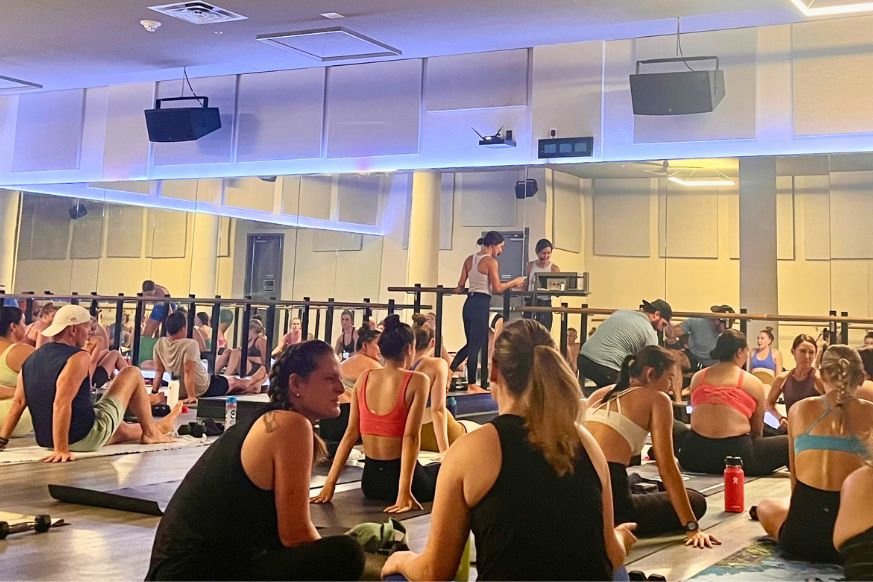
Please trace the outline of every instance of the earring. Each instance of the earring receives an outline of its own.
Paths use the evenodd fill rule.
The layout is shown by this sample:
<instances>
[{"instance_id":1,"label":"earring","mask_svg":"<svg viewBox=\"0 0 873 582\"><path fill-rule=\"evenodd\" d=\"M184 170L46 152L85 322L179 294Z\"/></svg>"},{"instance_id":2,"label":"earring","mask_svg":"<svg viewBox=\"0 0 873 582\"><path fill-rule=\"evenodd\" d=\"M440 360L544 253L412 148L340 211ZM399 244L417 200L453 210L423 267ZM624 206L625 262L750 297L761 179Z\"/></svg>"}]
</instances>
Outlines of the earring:
<instances>
[{"instance_id":1,"label":"earring","mask_svg":"<svg viewBox=\"0 0 873 582\"><path fill-rule=\"evenodd\" d=\"M295 395L295 396L299 398L301 397L300 393L298 392L297 392L293 394Z\"/></svg>"}]
</instances>

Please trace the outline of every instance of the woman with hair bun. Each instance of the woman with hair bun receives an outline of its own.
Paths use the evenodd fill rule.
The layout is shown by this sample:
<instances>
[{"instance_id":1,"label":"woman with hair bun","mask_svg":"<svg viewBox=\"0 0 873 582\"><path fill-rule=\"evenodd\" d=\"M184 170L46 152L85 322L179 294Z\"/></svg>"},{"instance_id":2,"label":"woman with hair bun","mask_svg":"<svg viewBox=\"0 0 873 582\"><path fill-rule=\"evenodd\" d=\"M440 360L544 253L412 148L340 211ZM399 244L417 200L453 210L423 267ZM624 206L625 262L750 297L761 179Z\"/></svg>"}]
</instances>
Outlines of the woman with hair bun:
<instances>
[{"instance_id":1,"label":"woman with hair bun","mask_svg":"<svg viewBox=\"0 0 873 582\"><path fill-rule=\"evenodd\" d=\"M612 482L613 504L616 523L636 522L638 535L654 535L670 531L685 530L686 544L699 549L721 543L714 537L699 530L698 520L706 511L706 499L698 492L685 489L680 471L673 454L673 406L667 393L671 390L678 363L670 352L658 346L646 346L638 354L628 356L623 363L617 385L597 390L589 399L585 425L600 446L608 462ZM659 469L666 492L632 495L627 473L632 457L640 454L650 432Z\"/></svg>"},{"instance_id":2,"label":"woman with hair bun","mask_svg":"<svg viewBox=\"0 0 873 582\"><path fill-rule=\"evenodd\" d=\"M468 256L463 265L455 293L460 293L469 280L468 295L463 307L463 325L467 343L458 351L450 367L453 372L457 370L463 361L467 360L467 375L469 388L476 390L483 390L477 385L479 361L483 346L488 342L488 320L492 294L500 294L509 289L523 287L526 277L518 277L505 283L501 282L497 257L502 253L504 246L504 238L499 232L489 231L476 242L482 247L478 253Z\"/></svg>"},{"instance_id":3,"label":"woman with hair bun","mask_svg":"<svg viewBox=\"0 0 873 582\"><path fill-rule=\"evenodd\" d=\"M791 352L795 360L795 369L778 374L767 396L767 410L780 419L780 429L783 433L787 431L788 421L787 416L783 416L776 406L779 396L783 396L787 413L798 402L803 399L820 395L824 393L824 388L820 377L814 366L816 358L817 346L814 338L805 334L799 334L793 342Z\"/></svg>"},{"instance_id":4,"label":"woman with hair bun","mask_svg":"<svg viewBox=\"0 0 873 582\"><path fill-rule=\"evenodd\" d=\"M762 370L769 371L774 376L781 373L783 369L783 363L782 356L778 349L771 347L775 339L773 332L773 328L768 326L761 330L757 336L757 348L753 351L752 355L749 359L748 367L749 371L753 373L758 370Z\"/></svg>"},{"instance_id":5,"label":"woman with hair bun","mask_svg":"<svg viewBox=\"0 0 873 582\"><path fill-rule=\"evenodd\" d=\"M173 496L157 529L146 580L258 579L311 580L316 579L359 580L365 560L357 540L345 535L322 538L310 520L308 495L313 464L324 452L324 446L312 430L314 421L339 415L338 399L343 390L338 365L331 346L321 341L309 341L290 347L279 356L271 371L269 393L271 404L246 421L229 428L195 463Z\"/></svg>"},{"instance_id":6,"label":"woman with hair bun","mask_svg":"<svg viewBox=\"0 0 873 582\"><path fill-rule=\"evenodd\" d=\"M527 290L532 291L541 288L537 286L537 273L544 273L559 272L560 268L555 264L551 262L551 257L553 250L553 244L547 239L543 238L536 243L535 250L537 259L529 262L526 267ZM550 312L540 313L528 314L527 316L543 324L547 329L551 331L553 320L553 314ZM552 304L551 297L538 297L535 306L540 307L551 307ZM533 305L530 298L527 298L526 305Z\"/></svg>"},{"instance_id":7,"label":"woman with hair bun","mask_svg":"<svg viewBox=\"0 0 873 582\"><path fill-rule=\"evenodd\" d=\"M401 574L409 580L452 580L471 530L475 537L478 577L483 580L613 580L613 570L619 568L634 540L632 523L614 527L609 473L603 453L586 429L576 423L582 411L580 387L545 327L530 319L509 323L497 338L490 376L500 415L481 428L460 438L449 450L443 463L426 548L422 553L396 552L387 559L381 575Z\"/></svg>"},{"instance_id":8,"label":"woman with hair bun","mask_svg":"<svg viewBox=\"0 0 873 582\"><path fill-rule=\"evenodd\" d=\"M415 337L415 360L409 368L426 374L431 382L427 405L422 419L421 450L437 452L445 454L451 444L466 432L464 425L458 422L447 408L447 393L450 379L449 368L444 359L432 356L434 344L433 329L428 325L426 316L419 314L413 314L413 329Z\"/></svg>"},{"instance_id":9,"label":"woman with hair bun","mask_svg":"<svg viewBox=\"0 0 873 582\"><path fill-rule=\"evenodd\" d=\"M419 501L433 501L439 464L424 467L417 462L420 445L421 423L431 381L424 373L408 370L414 359L414 335L410 326L400 321L398 315L392 315L384 320L384 329L377 341L386 367L363 372L356 383L352 394L348 426L341 440L325 483L320 493L312 498L313 503L327 503L331 501L337 481L354 445L361 439L366 459L360 487L367 498L382 500L392 504L384 510L389 513L400 513L421 508Z\"/></svg>"},{"instance_id":10,"label":"woman with hair bun","mask_svg":"<svg viewBox=\"0 0 873 582\"><path fill-rule=\"evenodd\" d=\"M684 434L677 456L682 467L690 471L714 474L723 474L725 456L737 456L743 459L745 473L751 475L766 475L788 464L788 438L784 436L763 437L763 420L765 408L764 387L760 380L743 369L750 354L745 334L728 328L719 337L710 355L717 363L694 374L690 383L692 405L691 430Z\"/></svg>"},{"instance_id":11,"label":"woman with hair bun","mask_svg":"<svg viewBox=\"0 0 873 582\"><path fill-rule=\"evenodd\" d=\"M823 355L821 373L825 389L825 395L805 399L795 404L789 413L788 428L790 442L792 491L790 501L783 499L763 500L757 508L757 517L768 535L777 540L781 548L791 556L811 561L840 562L840 556L834 546L834 530L840 504L840 489L848 476L863 466L867 456L866 442L873 426L873 403L858 399L855 394L866 376L857 350L844 345L831 345Z\"/></svg>"}]
</instances>

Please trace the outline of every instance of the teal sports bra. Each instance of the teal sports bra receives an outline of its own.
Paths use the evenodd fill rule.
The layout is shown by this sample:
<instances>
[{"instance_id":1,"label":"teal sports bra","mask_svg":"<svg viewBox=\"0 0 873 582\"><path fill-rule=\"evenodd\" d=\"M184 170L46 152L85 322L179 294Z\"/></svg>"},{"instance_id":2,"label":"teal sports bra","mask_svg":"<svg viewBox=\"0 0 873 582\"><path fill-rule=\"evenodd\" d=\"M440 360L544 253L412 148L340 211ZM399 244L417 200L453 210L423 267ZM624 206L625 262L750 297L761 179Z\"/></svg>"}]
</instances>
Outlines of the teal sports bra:
<instances>
[{"instance_id":1,"label":"teal sports bra","mask_svg":"<svg viewBox=\"0 0 873 582\"><path fill-rule=\"evenodd\" d=\"M810 450L831 451L843 452L864 457L868 455L868 450L863 441L854 435L844 436L822 435L813 435L808 433L825 417L832 411L830 403L826 401L827 408L824 413L817 418L806 430L794 439L794 448L795 454Z\"/></svg>"}]
</instances>

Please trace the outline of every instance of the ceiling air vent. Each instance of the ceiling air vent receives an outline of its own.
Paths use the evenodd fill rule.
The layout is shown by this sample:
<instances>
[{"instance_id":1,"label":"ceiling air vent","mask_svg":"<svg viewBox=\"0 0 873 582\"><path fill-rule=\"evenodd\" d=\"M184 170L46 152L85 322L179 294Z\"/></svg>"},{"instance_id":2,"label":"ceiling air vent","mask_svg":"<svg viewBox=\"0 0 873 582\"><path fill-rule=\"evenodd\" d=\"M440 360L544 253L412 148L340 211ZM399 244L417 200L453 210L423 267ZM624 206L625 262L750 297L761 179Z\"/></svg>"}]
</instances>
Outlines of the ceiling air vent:
<instances>
[{"instance_id":1,"label":"ceiling air vent","mask_svg":"<svg viewBox=\"0 0 873 582\"><path fill-rule=\"evenodd\" d=\"M326 28L280 33L264 34L257 36L257 40L283 49L304 54L309 57L325 62L353 59L398 56L402 54L401 50L344 27L330 27Z\"/></svg>"},{"instance_id":2,"label":"ceiling air vent","mask_svg":"<svg viewBox=\"0 0 873 582\"><path fill-rule=\"evenodd\" d=\"M183 2L149 7L149 9L173 18L175 18L195 24L214 24L246 19L247 17L205 2L194 1L192 2Z\"/></svg>"}]
</instances>

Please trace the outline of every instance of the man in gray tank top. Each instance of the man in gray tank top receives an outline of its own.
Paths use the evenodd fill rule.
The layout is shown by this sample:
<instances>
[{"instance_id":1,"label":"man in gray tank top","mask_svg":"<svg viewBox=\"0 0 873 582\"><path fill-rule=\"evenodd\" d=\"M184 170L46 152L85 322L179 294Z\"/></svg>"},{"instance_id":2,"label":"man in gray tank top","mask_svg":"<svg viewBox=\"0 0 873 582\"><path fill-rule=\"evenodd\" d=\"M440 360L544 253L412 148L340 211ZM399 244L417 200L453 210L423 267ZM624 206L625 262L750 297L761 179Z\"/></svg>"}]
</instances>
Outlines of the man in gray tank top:
<instances>
[{"instance_id":1,"label":"man in gray tank top","mask_svg":"<svg viewBox=\"0 0 873 582\"><path fill-rule=\"evenodd\" d=\"M647 345L657 345L659 341L657 332L662 331L668 326L672 315L672 309L666 301L659 299L649 302L644 300L639 311L619 310L610 315L597 329L593 336L582 345L579 358L579 369L582 376L593 381L599 388L616 383L623 362L626 357L636 353Z\"/></svg>"}]
</instances>

